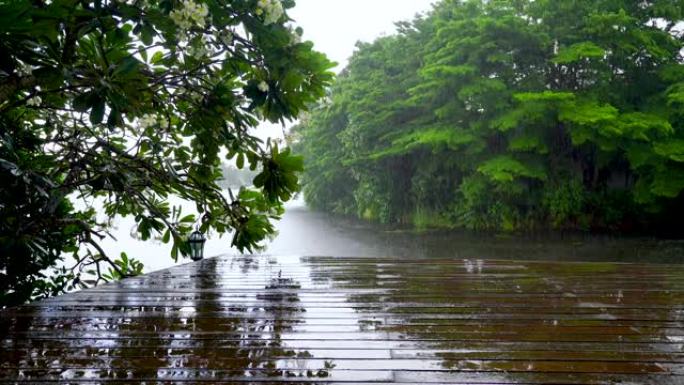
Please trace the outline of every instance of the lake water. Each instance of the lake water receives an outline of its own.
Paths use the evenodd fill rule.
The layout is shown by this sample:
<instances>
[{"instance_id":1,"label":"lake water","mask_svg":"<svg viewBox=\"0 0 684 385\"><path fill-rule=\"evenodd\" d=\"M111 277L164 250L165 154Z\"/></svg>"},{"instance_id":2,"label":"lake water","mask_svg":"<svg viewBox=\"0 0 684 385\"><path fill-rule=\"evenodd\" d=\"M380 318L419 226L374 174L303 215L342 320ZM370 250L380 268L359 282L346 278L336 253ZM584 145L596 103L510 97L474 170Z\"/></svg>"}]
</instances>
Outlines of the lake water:
<instances>
[{"instance_id":1,"label":"lake water","mask_svg":"<svg viewBox=\"0 0 684 385\"><path fill-rule=\"evenodd\" d=\"M595 261L684 263L684 241L646 238L623 238L600 236L566 236L559 234L540 236L508 236L447 231L418 231L386 227L353 219L312 211L300 199L288 204L286 213L277 226L280 234L267 244L264 254L310 256L354 256L377 257L390 256L422 258L513 259L522 260ZM105 248L112 257L123 251L145 263L145 272L156 271L176 264L169 256L170 246L159 243L137 241L130 236L133 220L122 219L117 222L113 233L118 240L104 240ZM240 254L237 250L230 248L230 235L220 238L211 238L206 242L205 256Z\"/></svg>"},{"instance_id":2,"label":"lake water","mask_svg":"<svg viewBox=\"0 0 684 385\"><path fill-rule=\"evenodd\" d=\"M268 246L265 255L239 255L228 247L229 240L209 239L206 254L221 256L107 284L0 312L0 382L91 381L167 382L206 381L226 383L400 383L595 384L636 384L679 385L684 383L682 364L682 314L684 265L597 263L556 263L562 261L682 262L684 242L653 239L567 236L511 237L438 231L419 232L376 225L310 211L299 201L292 203L279 225L280 233ZM149 272L173 265L166 245L138 242L128 236L132 221L122 220L115 231L120 241L105 244L110 253L121 249L144 261Z\"/></svg>"}]
</instances>

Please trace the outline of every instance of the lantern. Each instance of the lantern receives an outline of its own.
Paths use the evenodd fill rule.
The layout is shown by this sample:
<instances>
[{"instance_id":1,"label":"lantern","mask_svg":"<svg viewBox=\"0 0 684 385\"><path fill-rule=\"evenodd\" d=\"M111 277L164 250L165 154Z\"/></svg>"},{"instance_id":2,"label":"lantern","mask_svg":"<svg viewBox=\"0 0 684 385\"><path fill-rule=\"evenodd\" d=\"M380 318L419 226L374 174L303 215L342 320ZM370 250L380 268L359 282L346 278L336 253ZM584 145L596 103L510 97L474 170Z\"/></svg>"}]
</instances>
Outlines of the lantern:
<instances>
[{"instance_id":1,"label":"lantern","mask_svg":"<svg viewBox=\"0 0 684 385\"><path fill-rule=\"evenodd\" d=\"M203 259L204 250L204 246L206 239L203 233L197 230L190 234L188 241L190 253L190 258L194 261L198 261Z\"/></svg>"}]
</instances>

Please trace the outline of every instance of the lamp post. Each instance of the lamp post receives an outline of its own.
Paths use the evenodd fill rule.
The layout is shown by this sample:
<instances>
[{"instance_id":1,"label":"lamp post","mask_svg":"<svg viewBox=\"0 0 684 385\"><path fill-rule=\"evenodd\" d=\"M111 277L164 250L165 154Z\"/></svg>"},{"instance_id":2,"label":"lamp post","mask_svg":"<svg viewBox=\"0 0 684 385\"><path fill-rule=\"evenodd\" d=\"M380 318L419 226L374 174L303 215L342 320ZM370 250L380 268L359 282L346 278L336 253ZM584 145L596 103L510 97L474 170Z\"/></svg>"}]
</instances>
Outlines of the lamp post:
<instances>
[{"instance_id":1,"label":"lamp post","mask_svg":"<svg viewBox=\"0 0 684 385\"><path fill-rule=\"evenodd\" d=\"M199 261L203 259L204 249L204 245L206 241L206 238L203 233L197 230L190 234L188 241L190 252L190 258L194 261Z\"/></svg>"}]
</instances>

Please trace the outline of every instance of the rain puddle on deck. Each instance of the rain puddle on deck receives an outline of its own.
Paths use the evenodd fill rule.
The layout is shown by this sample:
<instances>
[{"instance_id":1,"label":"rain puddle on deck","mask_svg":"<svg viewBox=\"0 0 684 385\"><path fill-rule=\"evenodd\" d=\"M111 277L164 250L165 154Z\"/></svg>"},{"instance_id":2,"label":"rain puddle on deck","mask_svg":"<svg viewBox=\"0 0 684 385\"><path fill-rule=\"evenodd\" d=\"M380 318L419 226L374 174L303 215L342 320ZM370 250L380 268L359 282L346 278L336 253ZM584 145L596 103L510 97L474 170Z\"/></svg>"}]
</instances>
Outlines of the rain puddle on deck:
<instances>
[{"instance_id":1,"label":"rain puddle on deck","mask_svg":"<svg viewBox=\"0 0 684 385\"><path fill-rule=\"evenodd\" d=\"M672 265L537 262L447 259L232 256L209 259L0 312L0 381L22 383L61 380L70 383L288 383L336 383L545 384L684 384L684 268Z\"/></svg>"}]
</instances>

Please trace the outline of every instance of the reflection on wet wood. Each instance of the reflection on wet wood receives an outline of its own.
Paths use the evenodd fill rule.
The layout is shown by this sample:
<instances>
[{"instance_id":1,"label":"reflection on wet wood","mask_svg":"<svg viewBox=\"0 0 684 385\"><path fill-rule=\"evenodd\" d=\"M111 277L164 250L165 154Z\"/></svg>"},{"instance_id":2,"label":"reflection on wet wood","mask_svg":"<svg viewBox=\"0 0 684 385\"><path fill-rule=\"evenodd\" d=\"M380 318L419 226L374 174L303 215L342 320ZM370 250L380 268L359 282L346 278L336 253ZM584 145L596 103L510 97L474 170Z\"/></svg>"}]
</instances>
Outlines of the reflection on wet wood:
<instances>
[{"instance_id":1,"label":"reflection on wet wood","mask_svg":"<svg viewBox=\"0 0 684 385\"><path fill-rule=\"evenodd\" d=\"M306 257L256 257L242 256L210 259L0 312L0 383L33 383L61 381L69 383L238 383L257 384L400 383L481 384L684 384L684 268L678 266L635 264L527 262L508 261Z\"/></svg>"}]
</instances>

